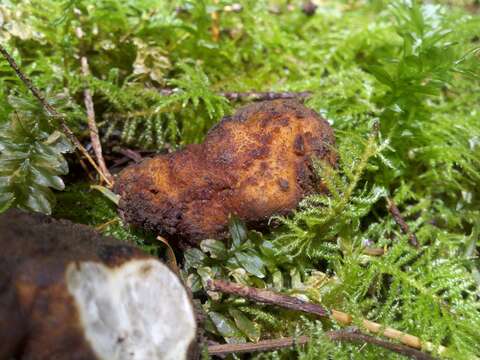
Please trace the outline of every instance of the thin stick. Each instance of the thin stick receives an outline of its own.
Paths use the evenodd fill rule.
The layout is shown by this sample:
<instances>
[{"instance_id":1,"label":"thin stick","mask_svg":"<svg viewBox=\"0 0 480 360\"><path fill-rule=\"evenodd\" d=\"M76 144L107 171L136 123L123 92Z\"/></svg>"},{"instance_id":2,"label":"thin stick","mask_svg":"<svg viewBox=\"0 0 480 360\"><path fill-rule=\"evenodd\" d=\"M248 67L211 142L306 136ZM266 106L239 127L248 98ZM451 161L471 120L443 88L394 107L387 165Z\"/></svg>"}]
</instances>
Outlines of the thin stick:
<instances>
[{"instance_id":1,"label":"thin stick","mask_svg":"<svg viewBox=\"0 0 480 360\"><path fill-rule=\"evenodd\" d=\"M363 249L363 254L371 256L381 256L385 254L385 249L383 248L375 248L367 247Z\"/></svg>"},{"instance_id":2,"label":"thin stick","mask_svg":"<svg viewBox=\"0 0 480 360\"><path fill-rule=\"evenodd\" d=\"M175 254L172 247L166 239L161 236L157 236L157 240L158 240L164 244L167 248L167 254L166 252L167 258L167 263L171 270L175 272L176 274L180 276L180 272L176 258Z\"/></svg>"},{"instance_id":3,"label":"thin stick","mask_svg":"<svg viewBox=\"0 0 480 360\"><path fill-rule=\"evenodd\" d=\"M107 183L110 188L113 183L113 177L109 171L105 163L102 152L102 147L99 136L98 128L96 124L94 106L91 93L89 88L85 85L84 94L84 101L87 113L88 125L89 130L93 148L99 167L104 174L104 178L108 179ZM88 60L85 56L81 56L81 64L82 72L85 77L88 77L90 73L89 69Z\"/></svg>"},{"instance_id":4,"label":"thin stick","mask_svg":"<svg viewBox=\"0 0 480 360\"><path fill-rule=\"evenodd\" d=\"M324 317L328 316L338 322L347 326L351 325L353 321L353 317L349 314L334 309L329 310L320 305L307 302L291 296L276 293L269 290L254 288L239 284L218 280L209 280L207 283L207 290L216 291L242 297L253 301L280 306L289 309L299 311ZM432 351L436 348L435 345L429 342L422 342L420 338L400 331L390 327L385 327L378 323L363 319L362 324L369 332L376 333L391 339L396 340L410 347L418 349L424 349L428 351ZM447 351L445 347L439 346L436 350L440 353Z\"/></svg>"},{"instance_id":5,"label":"thin stick","mask_svg":"<svg viewBox=\"0 0 480 360\"><path fill-rule=\"evenodd\" d=\"M328 317L330 315L330 311L319 305L307 302L297 298L273 292L268 290L255 288L246 286L236 283L228 282L221 280L208 280L207 285L209 290L243 297L251 300L268 304L277 305L288 309L300 311L324 317Z\"/></svg>"},{"instance_id":6,"label":"thin stick","mask_svg":"<svg viewBox=\"0 0 480 360\"><path fill-rule=\"evenodd\" d=\"M137 152L133 150L126 148L128 149L122 149L122 148L118 150L118 154L119 153L123 155L137 163L142 161L142 155Z\"/></svg>"},{"instance_id":7,"label":"thin stick","mask_svg":"<svg viewBox=\"0 0 480 360\"><path fill-rule=\"evenodd\" d=\"M1 44L0 47L0 52L17 75L30 91L35 98L39 101L47 115L51 117L58 118L60 122L60 127L63 132L89 162L106 183L109 182L104 175L98 166L68 126L65 121L65 116L56 111L56 109L49 104L41 92L34 86L32 82L21 70L13 58Z\"/></svg>"},{"instance_id":8,"label":"thin stick","mask_svg":"<svg viewBox=\"0 0 480 360\"><path fill-rule=\"evenodd\" d=\"M253 343L233 344L228 344L214 345L208 346L208 351L209 355L226 355L232 353L249 353L263 351L271 351L283 348L291 347L295 345L302 345L308 343L310 339L308 336L301 336L296 338L292 337L287 337L279 339L265 340Z\"/></svg>"},{"instance_id":9,"label":"thin stick","mask_svg":"<svg viewBox=\"0 0 480 360\"><path fill-rule=\"evenodd\" d=\"M432 356L415 349L388 341L382 340L362 333L357 329L352 330L348 330L328 331L325 335L332 341L358 343L362 344L366 343L374 345L408 357L417 360L435 360ZM248 353L264 351L271 351L283 348L292 347L296 345L304 345L311 340L308 336L300 336L298 337L287 337L279 339L265 340L254 343L232 344L213 345L208 347L208 351L209 355L226 355L232 353Z\"/></svg>"},{"instance_id":10,"label":"thin stick","mask_svg":"<svg viewBox=\"0 0 480 360\"><path fill-rule=\"evenodd\" d=\"M252 91L248 92L220 92L217 94L226 98L231 101L260 101L280 99L305 99L311 96L313 94L309 91L297 92L261 92ZM173 89L160 89L159 91L161 95L168 96L173 95L176 91Z\"/></svg>"},{"instance_id":11,"label":"thin stick","mask_svg":"<svg viewBox=\"0 0 480 360\"><path fill-rule=\"evenodd\" d=\"M98 231L100 231L113 224L120 221L120 219L119 218L115 218L110 220L109 220L106 222L98 225L94 228Z\"/></svg>"},{"instance_id":12,"label":"thin stick","mask_svg":"<svg viewBox=\"0 0 480 360\"><path fill-rule=\"evenodd\" d=\"M409 242L412 246L417 248L419 247L419 243L417 238L415 234L411 231L408 225L402 216L398 208L394 202L391 198L387 198L387 206L388 210L397 224L400 228L404 234L408 236Z\"/></svg>"}]
</instances>

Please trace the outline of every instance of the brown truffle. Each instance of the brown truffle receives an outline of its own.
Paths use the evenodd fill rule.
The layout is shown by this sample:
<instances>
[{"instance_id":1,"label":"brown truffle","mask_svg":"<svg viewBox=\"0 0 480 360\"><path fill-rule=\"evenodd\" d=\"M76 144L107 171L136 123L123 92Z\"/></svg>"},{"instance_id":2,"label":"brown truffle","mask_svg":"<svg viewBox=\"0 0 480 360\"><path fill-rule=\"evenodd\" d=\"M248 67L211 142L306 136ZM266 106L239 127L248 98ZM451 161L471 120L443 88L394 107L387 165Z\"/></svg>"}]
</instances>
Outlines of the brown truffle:
<instances>
[{"instance_id":1,"label":"brown truffle","mask_svg":"<svg viewBox=\"0 0 480 360\"><path fill-rule=\"evenodd\" d=\"M117 179L115 190L121 196L120 209L126 221L175 239L185 240L192 244L209 237L220 238L225 237L229 215L234 214L250 224L262 224L274 214L286 214L295 208L304 196L315 191L321 191L321 182L314 178L312 167L313 156L333 166L337 163L334 148L334 134L328 123L313 111L293 100L276 100L252 104L240 109L232 117L226 117L208 133L203 143L191 145L179 151L151 158L123 170Z\"/></svg>"},{"instance_id":2,"label":"brown truffle","mask_svg":"<svg viewBox=\"0 0 480 360\"><path fill-rule=\"evenodd\" d=\"M0 216L0 359L58 360L93 359L115 360L132 359L186 359L194 356L196 325L192 303L186 290L178 277L160 261L143 253L136 248L111 238L101 236L87 227L65 221L58 221L43 215L26 213L16 210L11 210Z\"/></svg>"}]
</instances>

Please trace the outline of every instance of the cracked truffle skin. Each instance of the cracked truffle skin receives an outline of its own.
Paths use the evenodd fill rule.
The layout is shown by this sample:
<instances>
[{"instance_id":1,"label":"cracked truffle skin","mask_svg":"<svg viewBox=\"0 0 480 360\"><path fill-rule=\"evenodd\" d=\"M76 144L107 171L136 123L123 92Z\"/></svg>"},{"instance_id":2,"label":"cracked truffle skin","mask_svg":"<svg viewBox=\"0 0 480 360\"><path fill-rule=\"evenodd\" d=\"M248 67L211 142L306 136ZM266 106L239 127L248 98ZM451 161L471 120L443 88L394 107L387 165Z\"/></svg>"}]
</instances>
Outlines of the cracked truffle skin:
<instances>
[{"instance_id":1,"label":"cracked truffle skin","mask_svg":"<svg viewBox=\"0 0 480 360\"><path fill-rule=\"evenodd\" d=\"M157 259L122 241L109 237L104 237L85 225L75 224L65 220L56 220L46 215L11 209L0 215L0 360L53 360L186 359L198 359L195 337L194 311L186 290L178 277ZM169 311L162 312L168 305Z\"/></svg>"},{"instance_id":2,"label":"cracked truffle skin","mask_svg":"<svg viewBox=\"0 0 480 360\"><path fill-rule=\"evenodd\" d=\"M140 163L128 167L121 172L116 181L115 190L120 196L120 210L126 222L157 232L182 245L195 245L205 238L226 238L229 215L235 215L254 227L265 223L273 215L285 215L292 211L303 197L316 191L323 191L322 182L315 179L312 167L312 157L335 166L337 159L333 130L328 123L312 110L293 100L277 100L250 104L240 109L232 116L225 117L209 131L203 143L190 145L179 151L146 159Z\"/></svg>"}]
</instances>

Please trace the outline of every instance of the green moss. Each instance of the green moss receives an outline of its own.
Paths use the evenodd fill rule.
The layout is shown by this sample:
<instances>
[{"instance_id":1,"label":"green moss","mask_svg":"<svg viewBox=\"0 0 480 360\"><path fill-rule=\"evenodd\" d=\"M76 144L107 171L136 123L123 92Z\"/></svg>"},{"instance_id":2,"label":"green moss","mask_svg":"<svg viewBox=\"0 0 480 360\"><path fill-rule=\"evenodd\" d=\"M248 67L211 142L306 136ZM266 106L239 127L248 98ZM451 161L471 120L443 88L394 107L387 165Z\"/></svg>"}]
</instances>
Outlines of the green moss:
<instances>
[{"instance_id":1,"label":"green moss","mask_svg":"<svg viewBox=\"0 0 480 360\"><path fill-rule=\"evenodd\" d=\"M115 205L107 198L98 191L90 188L90 184L81 182L69 185L64 192L57 193L57 205L53 214L54 217L62 219L68 219L74 222L88 225L94 227L105 235L116 237L118 239L132 242L139 246L145 251L154 255L163 255L164 248L155 238L153 234L149 234L144 232L139 229L134 229L124 224L119 216Z\"/></svg>"},{"instance_id":2,"label":"green moss","mask_svg":"<svg viewBox=\"0 0 480 360\"><path fill-rule=\"evenodd\" d=\"M312 91L306 104L331 121L336 133L340 164L335 172L318 164L317 171L330 189L330 196L312 196L304 200L294 215L276 220L281 226L261 234L236 227L226 245L210 239L186 253L182 272L210 315L205 327L215 340L242 341L304 333L312 334L316 340L307 348L262 355L258 358L357 359L393 358L391 354L369 347L329 343L322 334L336 325L304 320L297 314L250 303L230 296L216 297L203 291L202 284L210 277L227 278L254 286L269 287L348 311L358 318L368 318L449 347L448 358L470 359L479 353L479 288L480 150L480 68L478 59L480 16L474 12L477 1L322 1L313 17L300 11L301 1L275 1L241 0L242 12L220 12L221 38L215 42L211 35L211 13L235 2L229 1L80 0L76 1L36 0L12 1L1 3L0 39L7 44L24 69L67 116L69 124L82 139L86 135L82 91L85 85L93 91L96 115L104 144L155 149L173 148L202 140L209 128L239 105L217 94L222 91ZM158 250L153 235L133 231L122 224L113 204L86 183L68 183L64 192L55 192L57 204L53 215L100 228L103 232L136 243L155 254ZM0 61L0 121L8 128L18 112L31 124L38 118L38 107L28 94L17 91L22 86L5 63ZM422 247L413 250L386 209L385 196L393 198ZM376 258L363 255L364 245L387 248L386 255ZM86 79L81 76L79 54L86 54L93 74ZM176 88L172 96L162 96L158 88ZM75 33L79 26L85 34L81 39ZM15 170L4 175L14 179ZM19 143L31 144L24 136ZM12 135L5 139L13 146Z\"/></svg>"}]
</instances>

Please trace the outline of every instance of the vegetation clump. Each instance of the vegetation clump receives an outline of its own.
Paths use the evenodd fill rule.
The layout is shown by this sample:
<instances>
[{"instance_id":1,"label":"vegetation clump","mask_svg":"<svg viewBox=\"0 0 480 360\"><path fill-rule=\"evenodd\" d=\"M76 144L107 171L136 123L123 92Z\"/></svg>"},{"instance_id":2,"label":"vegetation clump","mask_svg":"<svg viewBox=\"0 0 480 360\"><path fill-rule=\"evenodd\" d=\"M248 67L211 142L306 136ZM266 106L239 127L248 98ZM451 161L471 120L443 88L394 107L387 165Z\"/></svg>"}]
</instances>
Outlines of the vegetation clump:
<instances>
[{"instance_id":1,"label":"vegetation clump","mask_svg":"<svg viewBox=\"0 0 480 360\"><path fill-rule=\"evenodd\" d=\"M302 12L302 1L223 1L8 0L0 4L0 41L63 117L83 144L89 143L83 91L88 88L93 95L94 109L107 163L115 173L136 155L170 151L202 140L217 120L255 97L252 93L300 95L307 105L328 120L335 131L339 157L338 170L316 164L315 170L328 189L327 193L307 196L291 216L270 219L275 225L260 233L247 228L237 219L230 219L230 240L204 239L198 247L177 255L181 273L205 312L205 336L213 341L233 343L306 335L313 339L308 345L255 355L259 358L348 359L401 358L377 347L329 341L327 332L341 328L335 323L207 290L209 279L222 279L292 295L352 314L353 324L362 329L362 318L409 333L433 344L432 355L448 359L471 359L480 355L480 238L480 143L479 18L477 1L318 1L315 13ZM18 207L86 223L124 240L136 242L151 253L163 256L164 244L155 240L156 234L136 233L123 224L113 204L90 186L99 182L87 178L55 118L48 117L5 62L0 61L0 210ZM87 58L91 74L82 73L80 58ZM389 209L392 203L399 210L394 217ZM410 244L413 233L419 247ZM398 214L403 220L407 227L398 224Z\"/></svg>"}]
</instances>

